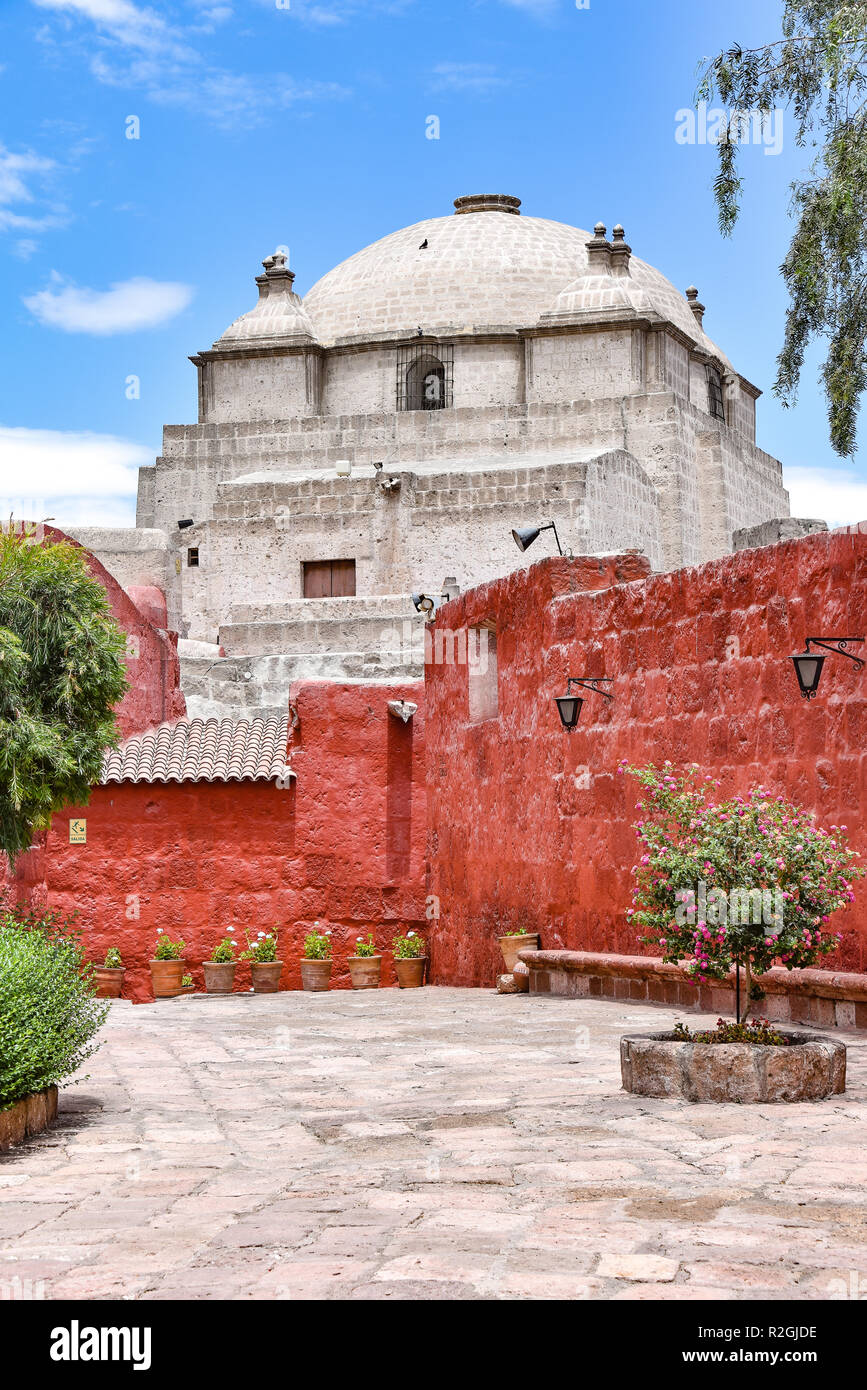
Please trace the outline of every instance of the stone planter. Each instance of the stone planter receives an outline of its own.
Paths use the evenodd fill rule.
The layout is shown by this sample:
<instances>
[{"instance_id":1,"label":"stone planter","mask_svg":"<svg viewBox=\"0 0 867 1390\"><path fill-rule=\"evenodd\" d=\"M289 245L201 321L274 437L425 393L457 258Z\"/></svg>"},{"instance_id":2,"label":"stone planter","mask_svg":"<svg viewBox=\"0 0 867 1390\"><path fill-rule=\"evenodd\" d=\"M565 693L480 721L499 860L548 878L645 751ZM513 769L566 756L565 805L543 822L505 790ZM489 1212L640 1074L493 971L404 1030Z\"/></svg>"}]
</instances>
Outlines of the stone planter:
<instances>
[{"instance_id":1,"label":"stone planter","mask_svg":"<svg viewBox=\"0 0 867 1390\"><path fill-rule=\"evenodd\" d=\"M527 949L536 950L539 946L539 934L524 934L517 936L503 936L498 938L504 962L506 973L513 973L519 951Z\"/></svg>"},{"instance_id":2,"label":"stone planter","mask_svg":"<svg viewBox=\"0 0 867 1390\"><path fill-rule=\"evenodd\" d=\"M51 1086L25 1098L8 1108L0 1111L0 1153L21 1142L26 1138L40 1133L52 1124L57 1117L58 1095L57 1086Z\"/></svg>"},{"instance_id":3,"label":"stone planter","mask_svg":"<svg viewBox=\"0 0 867 1390\"><path fill-rule=\"evenodd\" d=\"M94 979L96 987L96 996L105 999L120 998L125 971L125 967L111 968L100 966L94 966Z\"/></svg>"},{"instance_id":4,"label":"stone planter","mask_svg":"<svg viewBox=\"0 0 867 1390\"><path fill-rule=\"evenodd\" d=\"M399 959L394 959L394 965L399 987L403 989L421 987L424 983L424 974L426 962L426 957Z\"/></svg>"},{"instance_id":5,"label":"stone planter","mask_svg":"<svg viewBox=\"0 0 867 1390\"><path fill-rule=\"evenodd\" d=\"M283 961L267 962L250 961L253 990L257 993L274 993L279 991L279 984L283 965Z\"/></svg>"},{"instance_id":6,"label":"stone planter","mask_svg":"<svg viewBox=\"0 0 867 1390\"><path fill-rule=\"evenodd\" d=\"M329 989L332 966L332 960L314 960L302 959L301 964L302 986L305 991L325 991Z\"/></svg>"},{"instance_id":7,"label":"stone planter","mask_svg":"<svg viewBox=\"0 0 867 1390\"><path fill-rule=\"evenodd\" d=\"M759 1045L748 1043L702 1043L679 1041L670 1033L624 1036L621 1040L621 1068L623 1089L634 1094L657 1097L680 1097L692 1102L749 1103L816 1101L845 1091L846 1045L818 1033L798 1033L780 1028L779 1033L792 1040L788 1046Z\"/></svg>"},{"instance_id":8,"label":"stone planter","mask_svg":"<svg viewBox=\"0 0 867 1390\"><path fill-rule=\"evenodd\" d=\"M203 968L206 993L214 994L229 994L233 992L236 968L236 961L226 962L204 961Z\"/></svg>"},{"instance_id":9,"label":"stone planter","mask_svg":"<svg viewBox=\"0 0 867 1390\"><path fill-rule=\"evenodd\" d=\"M353 989L377 989L380 983L382 957L377 955L372 957L349 957L348 964Z\"/></svg>"},{"instance_id":10,"label":"stone planter","mask_svg":"<svg viewBox=\"0 0 867 1390\"><path fill-rule=\"evenodd\" d=\"M149 964L151 975L153 992L155 999L175 997L182 992L182 978L185 971L185 962L181 960L151 960Z\"/></svg>"}]
</instances>

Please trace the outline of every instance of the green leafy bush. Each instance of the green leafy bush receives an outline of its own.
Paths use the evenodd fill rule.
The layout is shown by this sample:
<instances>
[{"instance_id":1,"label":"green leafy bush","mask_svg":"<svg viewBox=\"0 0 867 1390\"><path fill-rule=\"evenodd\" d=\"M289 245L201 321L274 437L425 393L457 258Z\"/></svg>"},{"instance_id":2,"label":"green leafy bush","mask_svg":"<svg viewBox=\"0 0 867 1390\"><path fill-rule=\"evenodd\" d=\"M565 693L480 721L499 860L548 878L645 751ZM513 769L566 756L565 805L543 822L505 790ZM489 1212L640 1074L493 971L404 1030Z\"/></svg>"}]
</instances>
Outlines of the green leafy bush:
<instances>
[{"instance_id":1,"label":"green leafy bush","mask_svg":"<svg viewBox=\"0 0 867 1390\"><path fill-rule=\"evenodd\" d=\"M366 942L363 937L358 937L357 940L354 954L356 958L374 958L378 953L373 935L369 933Z\"/></svg>"},{"instance_id":2,"label":"green leafy bush","mask_svg":"<svg viewBox=\"0 0 867 1390\"><path fill-rule=\"evenodd\" d=\"M0 526L0 848L12 863L51 822L52 813L67 805L85 805L93 785L99 782L104 752L119 741L114 710L127 688L124 659L126 639L112 615L104 588L89 572L86 552L70 543L46 542L38 529Z\"/></svg>"},{"instance_id":3,"label":"green leafy bush","mask_svg":"<svg viewBox=\"0 0 867 1390\"><path fill-rule=\"evenodd\" d=\"M312 930L305 938L303 957L309 960L330 960L332 956L331 934L328 929L324 932L318 931L318 921Z\"/></svg>"},{"instance_id":4,"label":"green leafy bush","mask_svg":"<svg viewBox=\"0 0 867 1390\"><path fill-rule=\"evenodd\" d=\"M777 1031L767 1019L760 1019L739 1023L718 1019L715 1029L701 1030L694 1032L685 1024L679 1020L674 1026L674 1035L676 1040L708 1044L718 1044L743 1042L759 1045L788 1046L790 1040Z\"/></svg>"},{"instance_id":5,"label":"green leafy bush","mask_svg":"<svg viewBox=\"0 0 867 1390\"><path fill-rule=\"evenodd\" d=\"M236 944L232 938L227 935L218 944L214 949L210 958L212 963L234 963L236 958Z\"/></svg>"},{"instance_id":6,"label":"green leafy bush","mask_svg":"<svg viewBox=\"0 0 867 1390\"><path fill-rule=\"evenodd\" d=\"M41 916L2 909L0 913L0 1109L5 1109L30 1094L69 1078L99 1046L92 1041L107 1016L109 1005L95 998L92 966L87 964L80 940L71 923L50 912Z\"/></svg>"},{"instance_id":7,"label":"green leafy bush","mask_svg":"<svg viewBox=\"0 0 867 1390\"><path fill-rule=\"evenodd\" d=\"M393 956L397 959L417 959L426 956L426 945L424 939L413 931L409 931L406 935L398 935L393 940Z\"/></svg>"},{"instance_id":8,"label":"green leafy bush","mask_svg":"<svg viewBox=\"0 0 867 1390\"><path fill-rule=\"evenodd\" d=\"M276 929L270 933L260 931L254 940L248 931L246 937L248 944L247 948L241 955L240 959L258 963L276 963L278 959L278 934Z\"/></svg>"},{"instance_id":9,"label":"green leafy bush","mask_svg":"<svg viewBox=\"0 0 867 1390\"><path fill-rule=\"evenodd\" d=\"M104 962L104 968L109 969L118 969L122 968L122 958L118 949L114 947L107 950Z\"/></svg>"},{"instance_id":10,"label":"green leafy bush","mask_svg":"<svg viewBox=\"0 0 867 1390\"><path fill-rule=\"evenodd\" d=\"M158 929L158 940L155 948L154 959L159 961L178 960L182 959L185 943L182 939L174 943L162 929Z\"/></svg>"}]
</instances>

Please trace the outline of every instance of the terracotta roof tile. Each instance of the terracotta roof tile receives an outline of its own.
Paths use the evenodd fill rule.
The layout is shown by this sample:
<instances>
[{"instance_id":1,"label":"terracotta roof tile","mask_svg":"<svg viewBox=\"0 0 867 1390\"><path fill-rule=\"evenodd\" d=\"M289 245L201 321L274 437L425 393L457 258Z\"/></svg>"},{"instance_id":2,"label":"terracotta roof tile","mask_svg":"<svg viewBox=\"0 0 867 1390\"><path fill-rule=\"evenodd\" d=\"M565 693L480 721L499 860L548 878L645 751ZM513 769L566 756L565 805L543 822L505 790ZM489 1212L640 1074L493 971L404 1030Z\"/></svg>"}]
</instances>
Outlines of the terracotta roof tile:
<instances>
[{"instance_id":1,"label":"terracotta roof tile","mask_svg":"<svg viewBox=\"0 0 867 1390\"><path fill-rule=\"evenodd\" d=\"M275 714L253 719L183 719L173 724L165 724L129 739L105 757L101 784L133 782L140 783L259 781L287 781L295 776L287 762L288 714Z\"/></svg>"}]
</instances>

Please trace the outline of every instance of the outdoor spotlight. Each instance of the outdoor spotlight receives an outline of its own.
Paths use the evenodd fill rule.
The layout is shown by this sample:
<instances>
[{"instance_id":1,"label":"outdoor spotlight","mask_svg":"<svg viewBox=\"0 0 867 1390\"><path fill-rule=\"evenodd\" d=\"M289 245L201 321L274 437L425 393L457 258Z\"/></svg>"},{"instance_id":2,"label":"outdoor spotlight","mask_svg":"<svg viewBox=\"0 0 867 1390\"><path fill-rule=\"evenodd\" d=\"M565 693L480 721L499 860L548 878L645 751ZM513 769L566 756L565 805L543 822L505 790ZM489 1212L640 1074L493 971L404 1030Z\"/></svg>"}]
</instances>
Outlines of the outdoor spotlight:
<instances>
[{"instance_id":1,"label":"outdoor spotlight","mask_svg":"<svg viewBox=\"0 0 867 1390\"><path fill-rule=\"evenodd\" d=\"M345 459L335 461L335 470L338 477L347 477L351 476L352 468L352 464L351 460Z\"/></svg>"},{"instance_id":2,"label":"outdoor spotlight","mask_svg":"<svg viewBox=\"0 0 867 1390\"><path fill-rule=\"evenodd\" d=\"M435 616L437 608L437 602L435 598L422 593L412 593L411 599L416 610L429 618Z\"/></svg>"},{"instance_id":3,"label":"outdoor spotlight","mask_svg":"<svg viewBox=\"0 0 867 1390\"><path fill-rule=\"evenodd\" d=\"M535 541L543 530L552 529L556 539L559 555L564 555L554 521L535 527L512 529L512 536L521 552L525 552Z\"/></svg>"},{"instance_id":4,"label":"outdoor spotlight","mask_svg":"<svg viewBox=\"0 0 867 1390\"><path fill-rule=\"evenodd\" d=\"M613 683L613 678L600 677L596 678L575 678L569 677L567 681L567 693L560 697L554 697L562 725L568 731L572 731L576 726L579 720L584 701L583 697L575 696L571 692L573 686L578 686L592 691L602 696L609 701L613 698L611 694L600 688L602 684Z\"/></svg>"},{"instance_id":5,"label":"outdoor spotlight","mask_svg":"<svg viewBox=\"0 0 867 1390\"><path fill-rule=\"evenodd\" d=\"M864 669L864 661L845 649L850 644L863 644L865 637L828 637L822 638L808 637L803 652L792 655L791 659L794 665L802 698L809 700L815 698L826 658L811 651L811 645L822 648L834 654L844 655L855 664L857 671Z\"/></svg>"},{"instance_id":6,"label":"outdoor spotlight","mask_svg":"<svg viewBox=\"0 0 867 1390\"><path fill-rule=\"evenodd\" d=\"M178 529L183 530L193 526L195 522L191 519L186 519L182 520L177 521Z\"/></svg>"}]
</instances>

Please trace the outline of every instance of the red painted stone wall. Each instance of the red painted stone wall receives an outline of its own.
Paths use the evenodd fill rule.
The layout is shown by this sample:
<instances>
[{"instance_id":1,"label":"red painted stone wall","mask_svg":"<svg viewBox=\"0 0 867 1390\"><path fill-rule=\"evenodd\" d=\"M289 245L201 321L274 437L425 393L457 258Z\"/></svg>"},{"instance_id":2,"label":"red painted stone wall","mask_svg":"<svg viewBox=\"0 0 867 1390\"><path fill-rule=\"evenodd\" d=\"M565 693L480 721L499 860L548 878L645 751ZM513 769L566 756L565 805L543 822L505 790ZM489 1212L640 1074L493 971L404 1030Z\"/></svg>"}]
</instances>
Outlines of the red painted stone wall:
<instances>
[{"instance_id":1,"label":"red painted stone wall","mask_svg":"<svg viewBox=\"0 0 867 1390\"><path fill-rule=\"evenodd\" d=\"M467 666L434 661L426 667L429 836L432 892L440 902L432 943L433 977L442 984L491 984L501 968L496 936L513 926L540 933L543 946L633 954L640 949L625 918L637 848L633 830L637 784L616 772L619 761L695 763L721 778L723 795L763 783L817 812L821 822L847 824L854 846L867 856L867 678L842 657L829 657L816 701L802 701L789 657L812 634L867 634L867 534L831 533L734 555L702 567L643 578L640 558L551 560L472 591L444 607L435 622L438 629L496 623L498 717L470 724ZM860 884L855 906L835 919L845 943L831 962L839 968L867 970L867 886ZM566 676L613 676L613 703L588 693L577 730L563 731L552 697L565 692Z\"/></svg>"},{"instance_id":2,"label":"red painted stone wall","mask_svg":"<svg viewBox=\"0 0 867 1390\"><path fill-rule=\"evenodd\" d=\"M292 693L301 723L293 735L291 760L298 779L288 791L266 783L153 785L113 785L95 790L89 806L56 816L46 854L49 905L65 910L79 909L89 956L100 961L111 944L119 947L128 970L123 995L140 1002L151 998L148 962L160 927L185 941L195 983L204 987L200 964L231 924L242 942L245 925L256 931L279 927L283 961L282 988L300 988L300 959L304 935L316 919L332 930L335 947L334 986L349 987L346 963L358 936L373 931L378 946L387 953L396 932L425 928L425 822L424 725L421 710L407 726L388 714L387 701L402 698L421 703L420 681L395 687L305 683ZM69 845L69 818L81 815L87 822L87 845ZM236 975L237 988L250 988L249 968L243 965ZM385 955L383 983L393 982L390 953Z\"/></svg>"}]
</instances>

